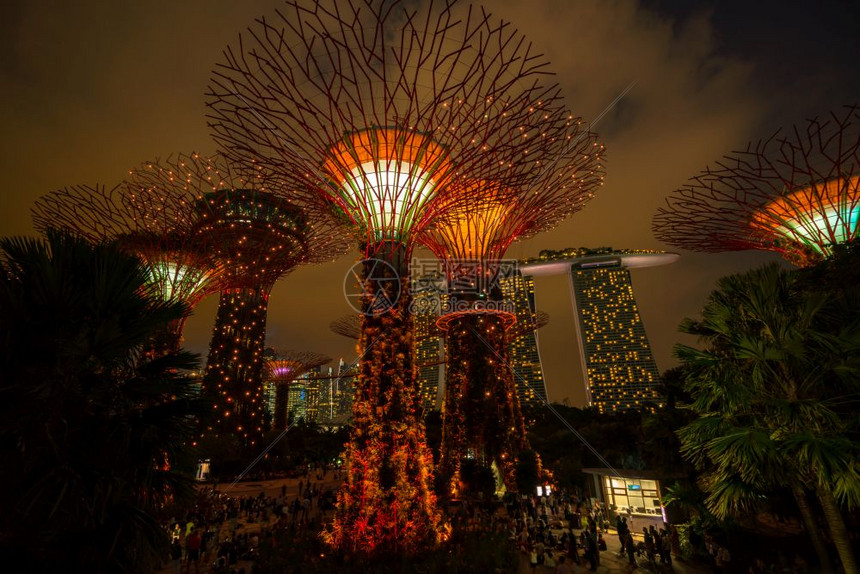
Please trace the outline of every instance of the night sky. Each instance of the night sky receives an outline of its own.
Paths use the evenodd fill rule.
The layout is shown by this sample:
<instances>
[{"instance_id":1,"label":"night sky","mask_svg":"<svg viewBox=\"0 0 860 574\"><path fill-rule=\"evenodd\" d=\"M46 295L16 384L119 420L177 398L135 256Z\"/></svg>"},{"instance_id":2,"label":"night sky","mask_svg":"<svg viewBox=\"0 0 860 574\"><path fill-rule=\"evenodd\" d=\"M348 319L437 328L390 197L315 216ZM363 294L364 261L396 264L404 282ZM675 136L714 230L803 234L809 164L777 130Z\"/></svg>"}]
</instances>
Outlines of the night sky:
<instances>
[{"instance_id":1,"label":"night sky","mask_svg":"<svg viewBox=\"0 0 860 574\"><path fill-rule=\"evenodd\" d=\"M569 0L488 0L485 7L512 22L551 60L572 112L592 122L631 83L631 91L594 126L607 148L607 182L588 206L557 229L510 249L509 257L533 256L540 250L577 246L666 249L651 236L651 217L664 197L713 160L783 127L860 99L860 74L858 70L860 3L828 1L823 3L731 0L722 2ZM38 196L69 184L114 184L140 162L178 152L214 153L205 120L205 93L211 71L225 47L257 16L271 14L280 3L275 0L142 2L13 1L4 3L0 27L0 80L2 131L0 167L7 181L0 193L0 235L33 234L28 210ZM642 314L661 371L674 365L670 350L681 338L675 330L682 317L696 315L718 277L777 259L775 255L751 252L713 255L684 252L675 265L633 271L633 281ZM268 346L321 352L350 361L355 357L354 342L329 332L328 322L351 311L342 294L343 278L355 255L332 264L297 270L276 284L270 303ZM539 333L550 399L578 404L583 397L567 283L561 276L536 281L538 307L551 315L551 323ZM200 306L186 327L186 347L206 353L217 300L214 296Z\"/></svg>"}]
</instances>

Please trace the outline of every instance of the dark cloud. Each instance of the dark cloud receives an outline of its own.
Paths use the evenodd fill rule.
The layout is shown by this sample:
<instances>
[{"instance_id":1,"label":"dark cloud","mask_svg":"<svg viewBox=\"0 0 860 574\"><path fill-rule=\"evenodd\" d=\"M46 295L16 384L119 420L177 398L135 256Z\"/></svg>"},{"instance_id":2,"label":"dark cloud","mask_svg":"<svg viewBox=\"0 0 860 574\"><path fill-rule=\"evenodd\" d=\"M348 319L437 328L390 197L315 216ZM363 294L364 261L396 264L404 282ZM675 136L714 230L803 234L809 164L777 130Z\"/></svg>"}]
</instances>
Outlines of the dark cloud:
<instances>
[{"instance_id":1,"label":"dark cloud","mask_svg":"<svg viewBox=\"0 0 860 574\"><path fill-rule=\"evenodd\" d=\"M663 0L632 1L498 0L485 3L490 11L515 23L550 60L573 112L591 121L605 113L596 127L607 147L607 180L594 201L558 229L510 249L513 257L533 255L542 248L609 245L632 248L664 248L652 238L649 219L664 196L708 163L777 127L857 99L857 3L743 2L697 3ZM113 184L140 161L178 151L214 152L205 124L204 95L211 70L226 45L257 16L272 13L278 2L195 1L128 3L46 1L34 3L19 1L5 7L0 32L0 120L3 128L0 168L6 177L0 212L0 234L32 234L28 210L36 196L78 182ZM275 286L270 306L269 343L276 347L315 350L336 357L354 357L354 342L328 332L328 322L351 311L342 295L343 277L351 261L347 256L334 264L297 270ZM696 315L716 278L774 258L768 254L683 255L676 265L634 271L633 279L645 324L661 368L672 366L671 347L679 338L674 329L684 315ZM560 277L538 280L538 304L553 317L540 336L551 399L582 398L567 285ZM205 354L216 301L210 298L198 310L186 329L187 346ZM635 85L616 107L605 109L631 82Z\"/></svg>"}]
</instances>

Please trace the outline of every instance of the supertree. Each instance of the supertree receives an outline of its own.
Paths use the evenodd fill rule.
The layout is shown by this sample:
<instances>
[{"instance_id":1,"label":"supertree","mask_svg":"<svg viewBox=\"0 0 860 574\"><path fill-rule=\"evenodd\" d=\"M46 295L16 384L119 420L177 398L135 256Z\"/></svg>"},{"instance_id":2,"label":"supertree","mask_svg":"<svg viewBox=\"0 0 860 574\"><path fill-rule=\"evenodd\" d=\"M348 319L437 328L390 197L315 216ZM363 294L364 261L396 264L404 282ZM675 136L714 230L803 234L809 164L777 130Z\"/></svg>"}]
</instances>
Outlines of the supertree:
<instances>
[{"instance_id":1,"label":"supertree","mask_svg":"<svg viewBox=\"0 0 860 574\"><path fill-rule=\"evenodd\" d=\"M542 171L539 178L515 194L498 182L478 180L464 183L466 195L481 199L452 208L438 217L420 236L420 240L442 261L448 286L447 312L436 323L446 334L446 381L443 412L443 438L440 461L440 474L454 496L460 493L460 464L466 455L495 466L508 489L516 489L515 467L518 453L529 449L516 389L515 373L509 362L507 342L514 339L505 333L517 324L516 310L510 300L506 306L502 293L503 275L516 275L516 269L502 260L512 242L547 230L583 207L603 181L602 146L596 143L594 135L583 128L555 158L553 169ZM571 177L558 177L559 172Z\"/></svg>"},{"instance_id":2,"label":"supertree","mask_svg":"<svg viewBox=\"0 0 860 574\"><path fill-rule=\"evenodd\" d=\"M288 417L288 401L290 384L299 377L311 370L330 362L331 358L322 354L306 351L285 350L276 353L272 358L267 358L266 363L269 383L274 386L275 400L273 429L282 430L287 429Z\"/></svg>"},{"instance_id":3,"label":"supertree","mask_svg":"<svg viewBox=\"0 0 860 574\"><path fill-rule=\"evenodd\" d=\"M205 393L214 398L211 433L236 435L244 447L255 447L272 422L263 398L263 359L269 294L276 281L302 264L330 261L347 247L340 234L335 233L327 216L315 214L269 189L268 178L258 177L248 182L232 172L227 162L222 159L180 154L166 160L146 162L130 173L130 186L134 187L133 201L146 205L152 196L169 196L185 216L188 233L206 246L211 263L223 269L222 286L203 384Z\"/></svg>"},{"instance_id":4,"label":"supertree","mask_svg":"<svg viewBox=\"0 0 860 574\"><path fill-rule=\"evenodd\" d=\"M653 230L658 240L690 250L714 252L755 249L775 251L794 264L806 266L830 255L833 245L847 242L857 237L860 218L860 107L855 104L821 118L807 120L804 125L794 127L725 157L706 169L668 197L666 206L659 208L653 219Z\"/></svg>"},{"instance_id":5,"label":"supertree","mask_svg":"<svg viewBox=\"0 0 860 574\"><path fill-rule=\"evenodd\" d=\"M456 192L455 183L464 178L504 181L516 189L526 186L536 170L553 169L551 162L572 136L571 117L562 107L556 85L544 85L546 63L511 25L470 7L459 12L454 2L426 3L351 1L333 3L288 1L272 21L260 18L235 49L227 48L210 84L210 118L215 138L233 160L279 174L291 190L321 199L355 232L366 253L363 273L368 293L362 302L364 315L359 346L361 353L351 436L346 448L347 478L338 495L336 514L326 538L337 550L364 553L412 551L439 540L444 534L432 489L432 460L417 411L417 392L413 365L408 264L416 235L442 211L470 199Z\"/></svg>"},{"instance_id":6,"label":"supertree","mask_svg":"<svg viewBox=\"0 0 860 574\"><path fill-rule=\"evenodd\" d=\"M154 294L165 302L182 302L190 312L205 296L219 291L224 269L207 256L207 245L189 232L180 216L183 211L170 203L176 199L162 195L153 195L146 204L133 199L134 194L125 183L112 188L82 185L63 188L39 198L31 210L35 228L43 232L50 228L64 230L94 242L111 241L140 259L148 272L149 282ZM144 353L151 357L179 350L184 323L183 319L166 326L164 331Z\"/></svg>"}]
</instances>

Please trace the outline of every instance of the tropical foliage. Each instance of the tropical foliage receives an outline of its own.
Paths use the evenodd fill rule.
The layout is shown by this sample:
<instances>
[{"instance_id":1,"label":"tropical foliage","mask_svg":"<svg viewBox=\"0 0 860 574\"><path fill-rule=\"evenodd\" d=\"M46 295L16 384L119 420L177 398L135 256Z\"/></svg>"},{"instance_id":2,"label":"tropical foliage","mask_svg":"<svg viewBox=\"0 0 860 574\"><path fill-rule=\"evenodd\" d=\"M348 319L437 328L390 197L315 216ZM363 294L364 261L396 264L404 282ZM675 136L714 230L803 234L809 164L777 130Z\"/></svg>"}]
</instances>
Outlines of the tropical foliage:
<instances>
[{"instance_id":1,"label":"tropical foliage","mask_svg":"<svg viewBox=\"0 0 860 574\"><path fill-rule=\"evenodd\" d=\"M766 507L771 493L787 487L792 493L824 570L831 569L818 514L823 518L830 538L835 544L846 572L858 571L841 510L856 508L860 499L860 476L857 407L860 399L860 311L857 294L858 284L839 281L832 276L841 266L828 262L829 268L803 272L787 270L776 264L721 279L698 320L685 320L680 331L699 336L703 349L678 344L675 351L687 371L685 390L692 396L691 408L698 417L679 431L683 455L701 471L699 485L706 495L704 502L707 510L719 518L754 513Z\"/></svg>"},{"instance_id":2,"label":"tropical foliage","mask_svg":"<svg viewBox=\"0 0 860 574\"><path fill-rule=\"evenodd\" d=\"M92 245L66 235L50 233L46 240L12 238L0 240L0 436L4 461L0 473L0 545L6 560L21 564L8 571L115 571L144 572L157 567L167 550L167 539L154 514L194 493L190 481L176 471L183 462L183 438L190 436L199 407L192 384L182 373L197 366L195 357L184 352L146 360L142 356L153 335L187 312L182 306L161 302L147 287L147 275L139 262L108 245Z\"/></svg>"}]
</instances>

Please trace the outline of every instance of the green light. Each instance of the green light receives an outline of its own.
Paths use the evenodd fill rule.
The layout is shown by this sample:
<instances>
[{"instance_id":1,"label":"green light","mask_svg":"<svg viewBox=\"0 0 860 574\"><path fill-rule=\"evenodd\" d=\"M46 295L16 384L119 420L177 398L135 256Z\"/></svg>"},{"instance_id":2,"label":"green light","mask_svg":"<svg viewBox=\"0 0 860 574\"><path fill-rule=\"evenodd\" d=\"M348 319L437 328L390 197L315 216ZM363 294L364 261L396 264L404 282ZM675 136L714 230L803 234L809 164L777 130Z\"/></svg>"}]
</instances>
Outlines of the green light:
<instances>
[{"instance_id":1,"label":"green light","mask_svg":"<svg viewBox=\"0 0 860 574\"><path fill-rule=\"evenodd\" d=\"M210 275L208 271L192 266L169 261L149 262L148 267L150 283L156 288L160 297L165 301L172 301L176 300L187 301L197 294L205 287Z\"/></svg>"}]
</instances>

